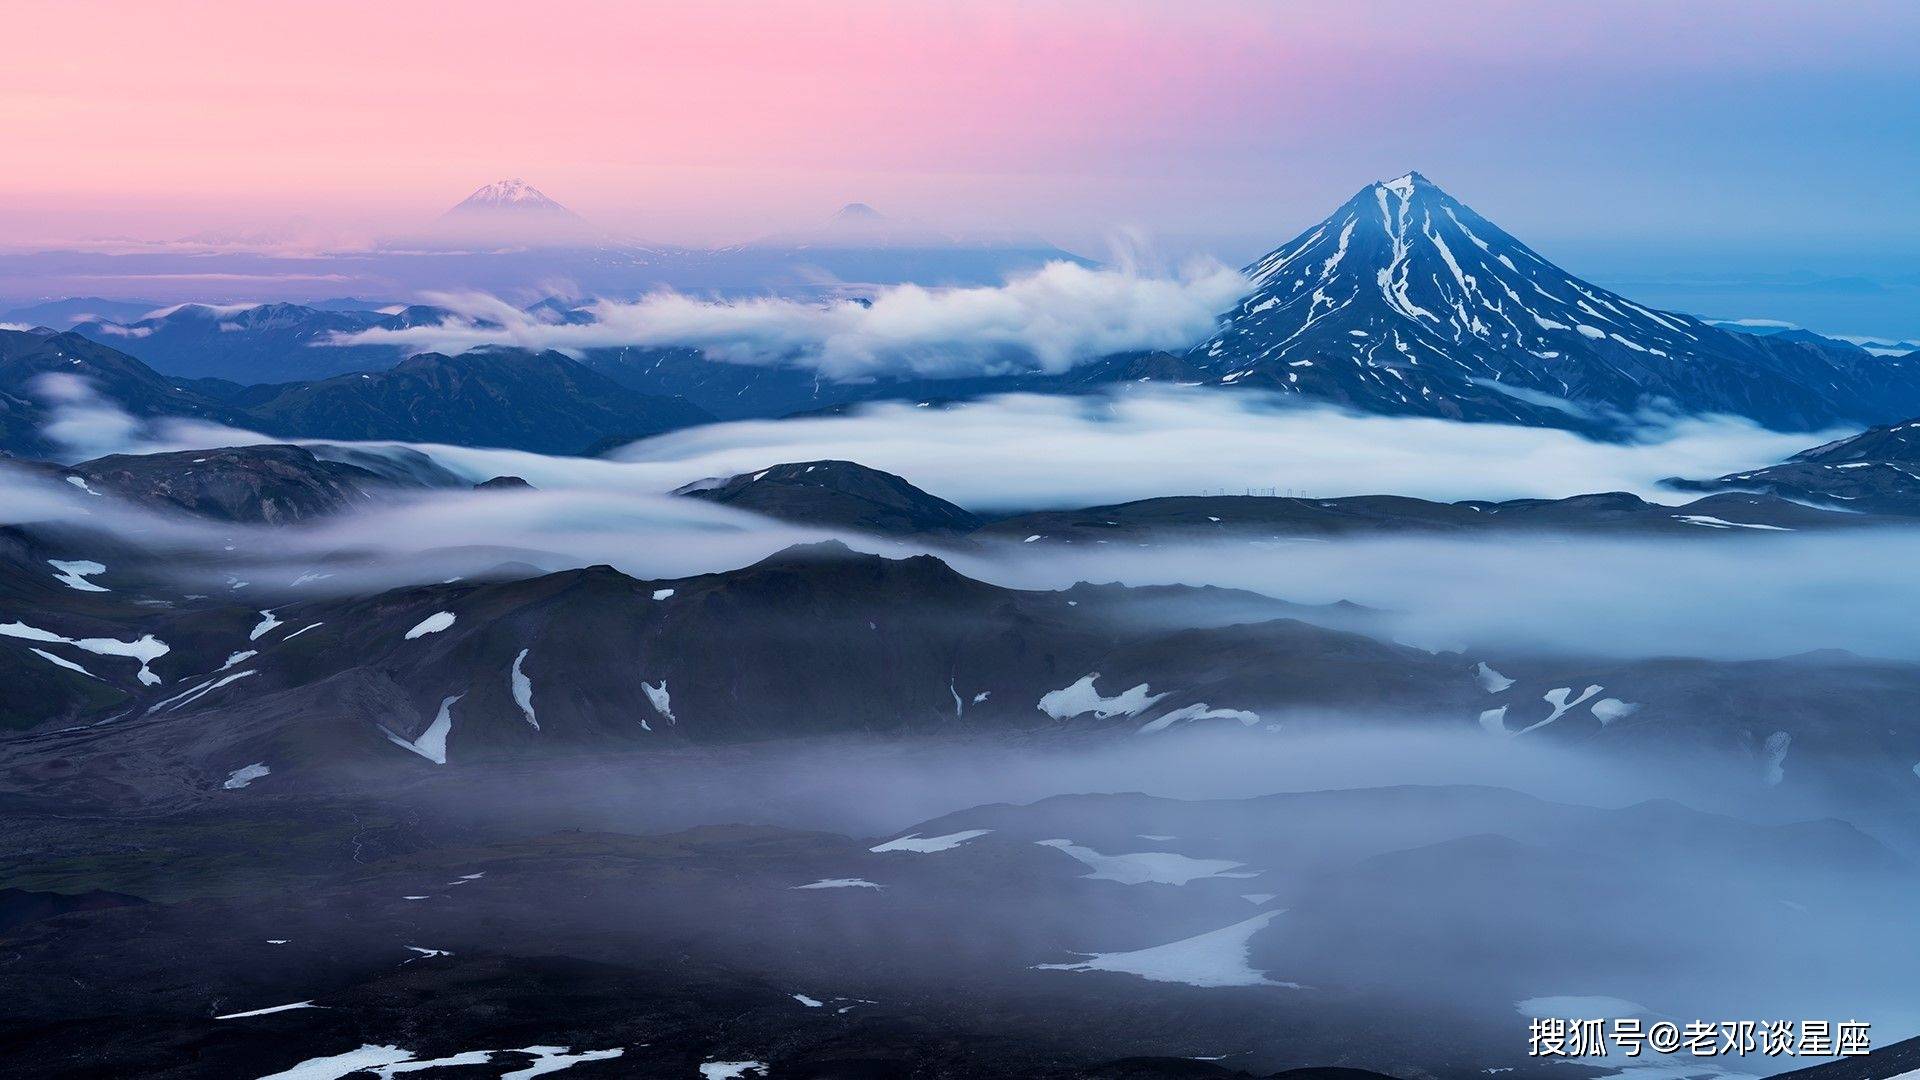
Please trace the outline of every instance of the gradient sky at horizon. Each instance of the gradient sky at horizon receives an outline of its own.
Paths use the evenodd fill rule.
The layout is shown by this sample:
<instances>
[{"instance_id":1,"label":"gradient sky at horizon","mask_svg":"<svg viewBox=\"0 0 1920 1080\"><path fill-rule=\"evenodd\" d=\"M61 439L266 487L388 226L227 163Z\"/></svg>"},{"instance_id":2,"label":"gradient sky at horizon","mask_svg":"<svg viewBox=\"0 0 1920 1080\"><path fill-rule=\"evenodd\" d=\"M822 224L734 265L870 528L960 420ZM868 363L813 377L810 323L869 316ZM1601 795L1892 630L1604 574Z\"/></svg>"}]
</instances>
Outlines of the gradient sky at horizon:
<instances>
[{"instance_id":1,"label":"gradient sky at horizon","mask_svg":"<svg viewBox=\"0 0 1920 1080\"><path fill-rule=\"evenodd\" d=\"M1169 253L1203 250L1245 260L1326 213L1364 183L1415 168L1571 268L1627 276L1763 268L1783 274L1897 273L1920 238L1920 5L1899 2L1411 3L1314 4L1143 0L644 4L139 2L11 3L9 57L0 70L0 243L288 229L345 239L408 228L490 180L518 175L595 221L659 243L725 243L821 219L849 200L948 227L1021 227L1098 256L1112 235L1137 230Z\"/></svg>"}]
</instances>

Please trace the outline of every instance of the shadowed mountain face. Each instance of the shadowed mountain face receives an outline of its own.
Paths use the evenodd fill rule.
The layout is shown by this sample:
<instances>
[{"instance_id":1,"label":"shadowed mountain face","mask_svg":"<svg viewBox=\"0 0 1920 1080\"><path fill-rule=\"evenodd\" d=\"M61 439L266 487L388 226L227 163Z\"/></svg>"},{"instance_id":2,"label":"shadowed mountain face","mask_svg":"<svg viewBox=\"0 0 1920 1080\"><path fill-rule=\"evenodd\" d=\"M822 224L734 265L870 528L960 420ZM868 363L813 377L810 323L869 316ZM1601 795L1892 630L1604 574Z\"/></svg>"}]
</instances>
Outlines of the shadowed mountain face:
<instances>
[{"instance_id":1,"label":"shadowed mountain face","mask_svg":"<svg viewBox=\"0 0 1920 1080\"><path fill-rule=\"evenodd\" d=\"M24 923L76 912L97 911L146 903L141 898L123 894L97 890L76 895L48 892L40 892L0 887L0 934Z\"/></svg>"},{"instance_id":2,"label":"shadowed mountain face","mask_svg":"<svg viewBox=\"0 0 1920 1080\"><path fill-rule=\"evenodd\" d=\"M74 332L137 356L161 372L193 378L219 378L245 384L325 377L343 372L389 367L401 358L401 351L385 345L332 346L329 337L375 328L407 326L409 313L390 314L375 310L331 310L288 302L228 308L198 304L180 305L123 322L98 318L75 324Z\"/></svg>"},{"instance_id":3,"label":"shadowed mountain face","mask_svg":"<svg viewBox=\"0 0 1920 1080\"><path fill-rule=\"evenodd\" d=\"M559 353L516 350L475 350L453 357L430 353L413 356L388 371L349 374L313 383L248 388L231 399L262 429L275 435L356 440L395 439L474 446L497 446L558 454L576 454L605 441L628 441L709 420L709 415L679 398L649 396L627 389Z\"/></svg>"},{"instance_id":4,"label":"shadowed mountain face","mask_svg":"<svg viewBox=\"0 0 1920 1080\"><path fill-rule=\"evenodd\" d=\"M917 537L935 543L966 539L1045 545L1116 543L1141 544L1421 534L1538 534L1705 537L1886 525L1890 518L1871 513L1819 509L1772 495L1722 491L1680 506L1662 505L1622 491L1547 499L1445 503L1400 496L1356 496L1327 499L1268 496L1175 496L1067 510L1046 510L982 519L900 478L850 461L783 463L737 476L696 481L673 492L796 524L897 537Z\"/></svg>"},{"instance_id":5,"label":"shadowed mountain face","mask_svg":"<svg viewBox=\"0 0 1920 1080\"><path fill-rule=\"evenodd\" d=\"M112 455L80 463L63 470L65 476L80 478L88 488L149 507L181 511L218 520L264 524L287 524L324 516L372 499L375 492L388 486L379 476L353 465L317 459L308 449L289 445L263 445L144 455Z\"/></svg>"},{"instance_id":6,"label":"shadowed mountain face","mask_svg":"<svg viewBox=\"0 0 1920 1080\"><path fill-rule=\"evenodd\" d=\"M975 534L978 538L1041 544L1135 543L1424 534L1497 534L1663 536L1705 539L1710 533L1747 535L1889 524L1888 517L1817 509L1771 495L1724 492L1677 506L1649 502L1629 493L1615 492L1563 498L1444 503L1398 496L1358 496L1324 499L1264 496L1180 496L1064 511L1040 511L994 520Z\"/></svg>"},{"instance_id":7,"label":"shadowed mountain face","mask_svg":"<svg viewBox=\"0 0 1920 1080\"><path fill-rule=\"evenodd\" d=\"M1859 434L1818 446L1794 455L1792 461L1835 465L1855 462L1880 461L1920 464L1920 420L1909 419L1895 424L1872 428Z\"/></svg>"},{"instance_id":8,"label":"shadowed mountain face","mask_svg":"<svg viewBox=\"0 0 1920 1080\"><path fill-rule=\"evenodd\" d=\"M132 357L73 333L43 333L0 330L0 450L28 456L46 456L60 449L46 428L60 416L62 405L80 406L97 394L133 417L145 419L170 418L202 420L226 424L241 424L239 411L193 389L185 380L163 376Z\"/></svg>"},{"instance_id":9,"label":"shadowed mountain face","mask_svg":"<svg viewBox=\"0 0 1920 1080\"><path fill-rule=\"evenodd\" d=\"M453 316L446 310L426 306L337 308L278 303L224 307L187 303L118 322L103 318L81 319L74 332L139 359L161 373L197 380L187 386L218 399L261 396L253 387L388 370L407 356L404 347L386 344L334 344L335 338L363 331L438 324ZM1059 374L1024 373L960 378L880 378L857 382L837 382L800 367L719 362L690 347L635 347L585 349L579 360L630 390L656 397L680 397L720 419L781 416L835 409L870 400L957 400L1005 392L1083 393L1122 383L1202 383L1212 376L1183 358L1166 352L1130 352L1095 358ZM524 310L544 322L575 324L593 321L590 308L549 296Z\"/></svg>"},{"instance_id":10,"label":"shadowed mountain face","mask_svg":"<svg viewBox=\"0 0 1920 1080\"><path fill-rule=\"evenodd\" d=\"M700 481L677 490L678 494L754 512L788 522L850 529L884 535L959 536L979 528L980 520L962 508L924 492L898 476L845 461L789 463L724 480Z\"/></svg>"},{"instance_id":11,"label":"shadowed mountain face","mask_svg":"<svg viewBox=\"0 0 1920 1080\"><path fill-rule=\"evenodd\" d=\"M583 361L621 384L651 394L677 393L721 419L828 414L878 401L954 402L1000 393L1084 394L1123 383L1199 384L1210 376L1181 357L1163 352L1126 352L1094 359L1057 374L1028 373L954 378L911 378L881 377L859 382L835 382L805 368L725 363L708 360L698 350L683 348L629 348L587 350Z\"/></svg>"},{"instance_id":12,"label":"shadowed mountain face","mask_svg":"<svg viewBox=\"0 0 1920 1080\"><path fill-rule=\"evenodd\" d=\"M1363 189L1327 219L1246 268L1255 290L1223 316L1224 327L1192 354L1226 382L1263 387L1376 412L1594 428L1647 407L1746 416L1780 429L1813 429L1841 421L1874 422L1920 412L1920 363L1802 341L1726 332L1684 315L1655 311L1571 276L1416 172Z\"/></svg>"},{"instance_id":13,"label":"shadowed mountain face","mask_svg":"<svg viewBox=\"0 0 1920 1080\"><path fill-rule=\"evenodd\" d=\"M1796 790L1817 791L1844 778L1851 797L1877 809L1910 787L1920 739L1920 667L1830 654L1770 661L1606 660L1428 652L1369 636L1365 611L1316 609L1225 591L1080 586L1064 592L1010 590L966 577L929 555L897 560L854 554L836 543L792 549L743 569L670 581L639 581L604 566L537 576L532 569L366 596L278 603L259 611L230 595L153 605L166 586L144 585L140 563L68 536L56 548L27 538L0 578L21 600L18 622L0 628L0 661L41 688L14 724L114 722L84 733L0 752L0 777L34 775L45 753L72 756L57 785L94 794L129 753L215 781L255 761L271 765L280 785L307 786L364 767L383 775L578 752L642 751L806 735L971 736L1071 729L1146 739L1189 730L1339 731L1346 716L1481 739L1578 744L1593 752L1664 761L1695 756L1770 786L1791 776ZM1872 731L1848 723L1857 714L1887 718Z\"/></svg>"},{"instance_id":14,"label":"shadowed mountain face","mask_svg":"<svg viewBox=\"0 0 1920 1080\"><path fill-rule=\"evenodd\" d=\"M597 445L621 443L710 420L711 416L683 399L634 391L559 353L504 349L475 349L454 358L432 353L411 357L389 370L359 372L313 382L240 386L216 380L189 380L164 376L133 357L74 333L54 334L0 331L0 449L25 456L48 456L61 450L46 433L65 405L84 405L96 397L138 419L198 419L286 438L396 440L502 447L557 454L579 454Z\"/></svg>"},{"instance_id":15,"label":"shadowed mountain face","mask_svg":"<svg viewBox=\"0 0 1920 1080\"><path fill-rule=\"evenodd\" d=\"M1680 490L1757 493L1756 497L1787 500L1848 515L1908 518L1920 516L1920 420L1909 420L1878 427L1804 451L1779 464L1710 479L1673 479L1666 483Z\"/></svg>"}]
</instances>

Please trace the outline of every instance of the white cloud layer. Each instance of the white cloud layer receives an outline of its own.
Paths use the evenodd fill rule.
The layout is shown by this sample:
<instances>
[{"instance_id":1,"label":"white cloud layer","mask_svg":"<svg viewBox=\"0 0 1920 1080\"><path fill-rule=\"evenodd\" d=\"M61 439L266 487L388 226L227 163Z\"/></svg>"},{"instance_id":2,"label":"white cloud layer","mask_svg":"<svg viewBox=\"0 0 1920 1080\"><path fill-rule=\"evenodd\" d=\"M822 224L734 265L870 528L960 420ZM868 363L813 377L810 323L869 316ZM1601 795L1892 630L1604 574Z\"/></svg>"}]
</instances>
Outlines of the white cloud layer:
<instances>
[{"instance_id":1,"label":"white cloud layer","mask_svg":"<svg viewBox=\"0 0 1920 1080\"><path fill-rule=\"evenodd\" d=\"M66 459L76 461L124 450L141 438L143 425L112 402L97 395L89 381L79 376L62 372L52 372L36 377L30 385L31 390L51 405L52 417L41 429L46 437L61 448Z\"/></svg>"},{"instance_id":2,"label":"white cloud layer","mask_svg":"<svg viewBox=\"0 0 1920 1080\"><path fill-rule=\"evenodd\" d=\"M297 596L440 580L510 559L551 569L606 562L645 579L727 569L825 533L661 493L695 478L755 470L778 462L838 457L885 469L970 508L1086 505L1154 496L1267 486L1321 496L1389 492L1438 499L1548 497L1611 489L1660 495L1660 477L1715 475L1778 459L1821 437L1768 432L1738 420L1680 420L1631 444L1597 443L1563 431L1352 415L1325 408L1284 407L1258 394L1140 389L1108 398L1001 397L950 411L886 405L848 416L714 425L640 442L615 461L443 446L418 447L468 482L510 473L531 480L538 492L437 491L375 504L296 530L175 519L125 506L19 467L0 468L0 522L58 519L181 551L182 591L207 591L232 572L263 594L319 570L334 576L290 591ZM1080 580L1229 585L1309 603L1348 599L1394 613L1405 639L1441 648L1470 644L1625 655L1767 656L1832 646L1877 656L1920 657L1911 611L1920 601L1920 580L1904 570L1920 557L1920 529L1857 532L1673 539L1384 537L1321 543L1043 549L1015 544L946 553L963 572L1016 587L1056 588ZM96 450L206 447L268 441L241 431L175 423L151 433L84 395L84 386L55 383L96 440ZM857 546L898 554L912 547L856 537Z\"/></svg>"},{"instance_id":3,"label":"white cloud layer","mask_svg":"<svg viewBox=\"0 0 1920 1080\"><path fill-rule=\"evenodd\" d=\"M977 511L1078 507L1171 495L1276 493L1315 497L1389 493L1438 500L1544 498L1620 490L1668 503L1691 500L1660 485L1666 477L1708 477L1763 466L1847 432L1779 433L1733 417L1673 417L1641 427L1634 442L1605 442L1557 429L1359 414L1259 392L1138 385L1087 396L1000 395L945 409L883 402L838 415L711 424L641 440L600 459L554 457L531 452L421 444L437 461L476 480L498 475L520 475L544 490L659 494L694 480L750 472L783 462L840 458L897 474L936 495ZM61 434L96 452L142 452L286 441L200 422L172 421L146 426L90 399L60 410Z\"/></svg>"},{"instance_id":4,"label":"white cloud layer","mask_svg":"<svg viewBox=\"0 0 1920 1080\"><path fill-rule=\"evenodd\" d=\"M1642 429L1638 442L1600 442L1563 430L1357 414L1252 392L1135 387L1116 394L1085 397L1005 395L946 410L885 403L842 416L737 422L687 429L636 443L614 454L674 482L750 471L783 462L841 458L902 475L920 487L972 509L1083 506L1159 496L1277 491L1313 497L1392 493L1441 500L1552 497L1617 490L1678 502L1658 481L1671 476L1704 477L1770 464L1829 436L1772 432L1738 418L1684 418Z\"/></svg>"},{"instance_id":5,"label":"white cloud layer","mask_svg":"<svg viewBox=\"0 0 1920 1080\"><path fill-rule=\"evenodd\" d=\"M493 297L474 294L434 294L426 301L459 313L443 324L337 335L330 344L387 344L454 353L483 344L574 351L607 347L694 347L719 360L743 363L796 363L840 379L880 374L955 375L1035 369L1057 373L1083 361L1120 351L1188 348L1212 332L1215 318L1249 288L1241 274L1217 264L1197 264L1174 276L1151 276L1132 269L1091 269L1062 261L997 286L935 289L905 284L881 289L868 305L847 301L814 303L775 298L718 301L661 291L634 302L599 301L591 306L595 321L576 325L542 320Z\"/></svg>"}]
</instances>

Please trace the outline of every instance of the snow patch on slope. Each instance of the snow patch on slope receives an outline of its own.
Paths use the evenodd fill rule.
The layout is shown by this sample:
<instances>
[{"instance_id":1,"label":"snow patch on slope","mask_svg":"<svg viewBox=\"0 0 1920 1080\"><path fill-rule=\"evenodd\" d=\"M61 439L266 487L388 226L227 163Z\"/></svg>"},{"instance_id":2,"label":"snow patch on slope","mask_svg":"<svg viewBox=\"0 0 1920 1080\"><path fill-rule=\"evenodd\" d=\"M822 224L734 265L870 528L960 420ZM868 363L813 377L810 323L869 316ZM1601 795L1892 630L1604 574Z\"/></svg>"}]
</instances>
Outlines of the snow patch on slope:
<instances>
[{"instance_id":1,"label":"snow patch on slope","mask_svg":"<svg viewBox=\"0 0 1920 1080\"><path fill-rule=\"evenodd\" d=\"M221 786L226 790L238 790L247 787L254 781L270 774L270 767L263 763L254 763L232 771Z\"/></svg>"},{"instance_id":2,"label":"snow patch on slope","mask_svg":"<svg viewBox=\"0 0 1920 1080\"><path fill-rule=\"evenodd\" d=\"M98 592L108 592L106 588L87 580L88 577L105 573L108 568L101 563L85 560L48 560L49 564L57 570L56 579L68 587L79 591Z\"/></svg>"},{"instance_id":3,"label":"snow patch on slope","mask_svg":"<svg viewBox=\"0 0 1920 1080\"><path fill-rule=\"evenodd\" d=\"M404 636L406 640L413 640L428 634L444 631L453 625L457 617L451 612L441 611L426 618L409 630Z\"/></svg>"},{"instance_id":4,"label":"snow patch on slope","mask_svg":"<svg viewBox=\"0 0 1920 1080\"><path fill-rule=\"evenodd\" d=\"M869 848L871 852L878 853L895 852L932 853L950 850L993 831L989 829L974 829L932 837L922 837L917 834L912 834Z\"/></svg>"},{"instance_id":5,"label":"snow patch on slope","mask_svg":"<svg viewBox=\"0 0 1920 1080\"><path fill-rule=\"evenodd\" d=\"M1082 876L1090 880L1107 880L1127 884L1152 884L1183 885L1195 880L1225 877L1249 877L1253 875L1226 873L1244 866L1239 862L1216 859L1198 859L1171 852L1141 852L1116 855L1107 855L1064 839L1049 839L1035 842L1040 846L1053 848L1092 868L1093 872Z\"/></svg>"},{"instance_id":6,"label":"snow patch on slope","mask_svg":"<svg viewBox=\"0 0 1920 1080\"><path fill-rule=\"evenodd\" d=\"M419 755L437 765L447 764L447 739L452 727L451 707L466 695L462 694L444 698L434 720L420 736L411 740L401 737L383 725L378 728L394 744Z\"/></svg>"},{"instance_id":7,"label":"snow patch on slope","mask_svg":"<svg viewBox=\"0 0 1920 1080\"><path fill-rule=\"evenodd\" d=\"M158 685L162 680L150 670L150 662L170 652L170 646L149 634L129 642L108 638L73 639L17 621L0 625L0 636L50 643L65 644L99 655L126 657L139 661L137 678L144 685Z\"/></svg>"},{"instance_id":8,"label":"snow patch on slope","mask_svg":"<svg viewBox=\"0 0 1920 1080\"><path fill-rule=\"evenodd\" d=\"M1139 684L1112 698L1103 697L1093 685L1100 676L1096 671L1083 677L1067 687L1047 692L1039 700L1037 708L1055 719L1066 719L1091 713L1099 719L1107 719L1118 715L1134 716L1166 697L1167 693L1151 694L1147 683Z\"/></svg>"},{"instance_id":9,"label":"snow patch on slope","mask_svg":"<svg viewBox=\"0 0 1920 1080\"><path fill-rule=\"evenodd\" d=\"M512 696L528 723L536 730L540 729L532 701L532 685L530 679L523 673L523 664L531 649L522 649L511 664L510 679Z\"/></svg>"},{"instance_id":10,"label":"snow patch on slope","mask_svg":"<svg viewBox=\"0 0 1920 1080\"><path fill-rule=\"evenodd\" d=\"M1036 969L1085 972L1110 972L1134 975L1150 981L1180 983L1200 987L1274 986L1301 989L1300 984L1273 980L1248 965L1251 937L1285 911L1275 909L1223 928L1159 946L1124 952L1095 953L1079 963L1035 965Z\"/></svg>"}]
</instances>

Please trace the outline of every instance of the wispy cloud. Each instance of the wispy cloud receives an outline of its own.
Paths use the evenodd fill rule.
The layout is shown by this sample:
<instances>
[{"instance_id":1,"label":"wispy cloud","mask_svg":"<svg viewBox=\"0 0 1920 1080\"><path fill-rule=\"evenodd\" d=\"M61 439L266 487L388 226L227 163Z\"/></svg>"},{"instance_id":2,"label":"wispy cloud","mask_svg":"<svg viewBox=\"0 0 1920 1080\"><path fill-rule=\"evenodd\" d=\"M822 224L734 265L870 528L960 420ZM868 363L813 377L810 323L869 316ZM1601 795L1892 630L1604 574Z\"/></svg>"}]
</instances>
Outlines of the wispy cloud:
<instances>
[{"instance_id":1,"label":"wispy cloud","mask_svg":"<svg viewBox=\"0 0 1920 1080\"><path fill-rule=\"evenodd\" d=\"M1551 497L1616 490L1660 497L1663 477L1718 475L1779 460L1823 437L1773 432L1738 418L1672 418L1642 428L1636 442L1600 442L1561 430L1350 413L1253 392L1137 387L1122 393L1085 397L1007 395L944 410L885 403L842 416L737 422L689 429L638 442L613 455L680 481L750 471L781 462L839 458L894 472L943 497L976 509L1086 505L1176 494L1271 489L1318 497L1360 494L1396 494L1439 499Z\"/></svg>"},{"instance_id":2,"label":"wispy cloud","mask_svg":"<svg viewBox=\"0 0 1920 1080\"><path fill-rule=\"evenodd\" d=\"M571 351L624 346L699 348L714 359L742 363L792 363L811 367L833 378L854 378L884 373L950 375L1035 369L1058 372L1087 359L1122 351L1187 348L1211 332L1215 317L1248 289L1244 277L1217 263L1198 263L1175 275L1150 275L1131 269L1091 269L1062 261L996 286L934 289L909 284L882 289L866 304L849 301L812 303L776 298L718 301L661 291L634 302L601 301L590 305L595 320L571 326L537 318L489 295L431 294L427 301L457 313L443 324L336 335L330 344L394 344L422 350L459 351L482 344Z\"/></svg>"},{"instance_id":3,"label":"wispy cloud","mask_svg":"<svg viewBox=\"0 0 1920 1080\"><path fill-rule=\"evenodd\" d=\"M51 406L51 419L41 427L47 438L62 448L71 459L80 460L125 449L141 440L145 426L114 403L99 396L87 379L67 373L54 372L37 376L30 385L31 390Z\"/></svg>"}]
</instances>

